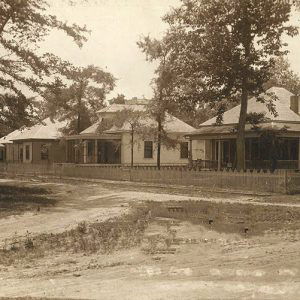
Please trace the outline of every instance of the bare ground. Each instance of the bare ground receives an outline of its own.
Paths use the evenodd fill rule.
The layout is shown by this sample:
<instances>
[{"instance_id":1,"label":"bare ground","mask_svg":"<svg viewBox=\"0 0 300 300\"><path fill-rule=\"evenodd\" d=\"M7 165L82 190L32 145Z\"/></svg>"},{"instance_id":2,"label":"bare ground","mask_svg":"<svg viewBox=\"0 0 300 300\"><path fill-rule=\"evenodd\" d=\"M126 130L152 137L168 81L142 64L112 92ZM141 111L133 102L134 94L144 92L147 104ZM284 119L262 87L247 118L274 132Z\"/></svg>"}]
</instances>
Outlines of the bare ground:
<instances>
[{"instance_id":1,"label":"bare ground","mask_svg":"<svg viewBox=\"0 0 300 300\"><path fill-rule=\"evenodd\" d=\"M7 265L0 265L0 297L25 297L80 299L300 299L300 238L299 221L300 201L299 196L260 195L220 193L194 188L122 183L105 181L95 182L65 181L61 182L37 179L28 181L12 180L2 180L0 188L10 191L17 186L23 195L34 194L34 198L28 197L23 203L21 198L15 205L16 209L3 204L7 198L1 196L0 207L0 244L4 246L27 235L36 236L43 234L60 233L70 230L83 221L91 223L104 221L130 212L130 207L147 205L152 215L141 244L129 249L120 249L112 254L52 251L35 259L23 259Z\"/></svg>"}]
</instances>

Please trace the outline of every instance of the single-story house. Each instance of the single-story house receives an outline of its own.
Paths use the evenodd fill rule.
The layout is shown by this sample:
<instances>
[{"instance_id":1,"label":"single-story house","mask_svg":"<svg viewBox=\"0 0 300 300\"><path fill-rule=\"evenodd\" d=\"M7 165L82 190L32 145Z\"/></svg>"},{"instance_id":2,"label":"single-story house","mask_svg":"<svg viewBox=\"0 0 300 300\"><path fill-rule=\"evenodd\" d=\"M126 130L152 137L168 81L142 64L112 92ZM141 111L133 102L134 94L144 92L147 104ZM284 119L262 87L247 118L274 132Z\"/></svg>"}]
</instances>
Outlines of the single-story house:
<instances>
[{"instance_id":1,"label":"single-story house","mask_svg":"<svg viewBox=\"0 0 300 300\"><path fill-rule=\"evenodd\" d=\"M2 138L0 142L5 145L5 160L8 162L36 163L65 162L65 151L64 146L61 140L62 134L60 130L66 126L66 122L60 122L47 118L40 123L28 128L17 130Z\"/></svg>"},{"instance_id":2,"label":"single-story house","mask_svg":"<svg viewBox=\"0 0 300 300\"><path fill-rule=\"evenodd\" d=\"M256 97L248 100L248 113L265 113L264 121L258 124L258 128L250 124L246 124L245 154L246 169L266 169L271 168L273 153L272 147L262 139L261 133L265 130L272 132L277 133L280 141L280 147L276 151L276 167L283 169L300 169L300 98L283 88L279 87L272 87L262 96L268 99L270 93L275 94L277 99L274 103L277 115L271 114L265 104L256 101ZM219 169L229 167L235 167L236 163L236 148L237 126L239 118L240 108L240 104L224 113L223 117L223 121L221 125L216 125L216 118L213 118L203 123L199 128L188 135L192 149L191 155L194 162L202 167Z\"/></svg>"},{"instance_id":3,"label":"single-story house","mask_svg":"<svg viewBox=\"0 0 300 300\"><path fill-rule=\"evenodd\" d=\"M133 133L133 144L131 139L132 137L129 123L125 121L122 125L118 127L113 125L109 128L103 129L105 124L110 120L117 117L117 113L126 110L144 113L146 106L142 104L112 104L98 112L99 121L80 133L79 135L67 136L66 141L67 162L72 163L97 164L110 164L131 165L131 145L133 145L133 165L145 165L147 166L156 165L157 153L156 144L153 137L146 137L139 133ZM185 135L196 129L175 117L167 114L164 128L168 136L173 140L177 141L176 146L172 148L162 145L161 150L161 165L186 165L189 160L189 142L185 139ZM155 121L147 117L141 119L142 126L148 127L155 126Z\"/></svg>"},{"instance_id":4,"label":"single-story house","mask_svg":"<svg viewBox=\"0 0 300 300\"><path fill-rule=\"evenodd\" d=\"M3 159L2 161L16 161L18 158L18 151L17 147L13 145L12 138L16 137L17 136L21 133L21 130L16 130L12 132L5 136L0 139L1 147L0 145Z\"/></svg>"}]
</instances>

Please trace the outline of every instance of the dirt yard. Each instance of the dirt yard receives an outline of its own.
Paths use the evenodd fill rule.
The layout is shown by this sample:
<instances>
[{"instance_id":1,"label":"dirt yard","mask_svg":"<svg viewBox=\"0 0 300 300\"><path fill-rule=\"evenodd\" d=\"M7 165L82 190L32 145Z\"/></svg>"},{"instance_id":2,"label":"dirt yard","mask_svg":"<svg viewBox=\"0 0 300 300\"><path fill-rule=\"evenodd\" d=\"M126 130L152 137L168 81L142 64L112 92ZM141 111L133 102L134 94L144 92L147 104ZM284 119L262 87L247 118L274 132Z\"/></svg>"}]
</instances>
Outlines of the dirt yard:
<instances>
[{"instance_id":1,"label":"dirt yard","mask_svg":"<svg viewBox=\"0 0 300 300\"><path fill-rule=\"evenodd\" d=\"M300 299L300 196L256 195L211 191L194 188L106 181L90 182L49 180L39 178L30 180L0 179L0 298L41 299L247 299Z\"/></svg>"}]
</instances>

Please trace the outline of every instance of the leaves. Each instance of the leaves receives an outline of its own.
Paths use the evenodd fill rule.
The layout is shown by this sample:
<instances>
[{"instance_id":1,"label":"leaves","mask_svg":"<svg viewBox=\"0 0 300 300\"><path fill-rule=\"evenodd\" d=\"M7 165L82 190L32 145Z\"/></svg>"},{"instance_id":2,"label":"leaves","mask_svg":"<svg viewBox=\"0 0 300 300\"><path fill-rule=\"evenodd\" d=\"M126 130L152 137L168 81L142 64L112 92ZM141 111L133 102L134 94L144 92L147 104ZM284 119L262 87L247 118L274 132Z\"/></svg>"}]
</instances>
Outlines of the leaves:
<instances>
[{"instance_id":1,"label":"leaves","mask_svg":"<svg viewBox=\"0 0 300 300\"><path fill-rule=\"evenodd\" d=\"M52 54L39 54L39 45L52 30L56 30L63 31L67 36L71 37L80 48L86 40L87 28L74 24L70 25L60 20L55 16L47 13L49 7L47 2L43 0L3 0L0 4L0 47L2 55L0 58L0 87L21 97L25 97L22 92L28 88L35 94L43 94L44 89L53 84L54 75L64 73L66 67L70 67L69 62L64 62L59 58Z\"/></svg>"},{"instance_id":2,"label":"leaves","mask_svg":"<svg viewBox=\"0 0 300 300\"><path fill-rule=\"evenodd\" d=\"M66 68L65 74L69 80L70 84L66 85L58 77L52 86L46 90L44 96L46 100L43 109L48 116L62 120L69 120L69 125L64 132L70 134L78 134L89 126L94 122L98 121L97 112L105 106L104 100L107 94L112 91L115 85L115 79L112 74L104 71L96 66L90 65L84 68Z\"/></svg>"}]
</instances>

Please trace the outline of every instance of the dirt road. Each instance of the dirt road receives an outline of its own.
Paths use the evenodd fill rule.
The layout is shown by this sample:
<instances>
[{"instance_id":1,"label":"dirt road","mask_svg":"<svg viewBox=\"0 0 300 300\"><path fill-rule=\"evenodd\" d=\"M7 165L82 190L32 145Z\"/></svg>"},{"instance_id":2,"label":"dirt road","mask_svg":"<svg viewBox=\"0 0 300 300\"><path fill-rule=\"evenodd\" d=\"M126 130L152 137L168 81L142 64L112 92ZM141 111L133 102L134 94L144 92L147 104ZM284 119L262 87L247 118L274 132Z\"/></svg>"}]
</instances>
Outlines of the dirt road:
<instances>
[{"instance_id":1,"label":"dirt road","mask_svg":"<svg viewBox=\"0 0 300 300\"><path fill-rule=\"evenodd\" d=\"M300 228L287 229L283 228L270 229L260 235L244 236L239 233L216 231L200 224L194 224L182 219L175 222L169 219L156 217L146 230L144 243L159 235L167 235L169 231L175 232L177 243L171 246L174 252L164 253L155 250L150 254L143 250L147 245L142 244L140 247L118 251L110 255L77 253L62 253L50 254L38 259L0 267L0 297L21 297L25 296L53 298L100 299L300 299ZM55 182L44 182L39 180L15 181L2 180L1 186L19 186L31 188L45 188L50 192L44 196L56 201L54 206L42 206L15 214L11 213L0 219L0 241L2 245L13 238L24 236L29 232L33 235L66 231L83 221L97 222L129 212L130 203L150 201L166 202L171 201L209 201L213 203L250 204L263 209L269 207L279 212L288 207L291 212L300 207L297 196L262 196L213 193L197 189L159 186L151 186L104 181L97 183L73 181Z\"/></svg>"}]
</instances>

